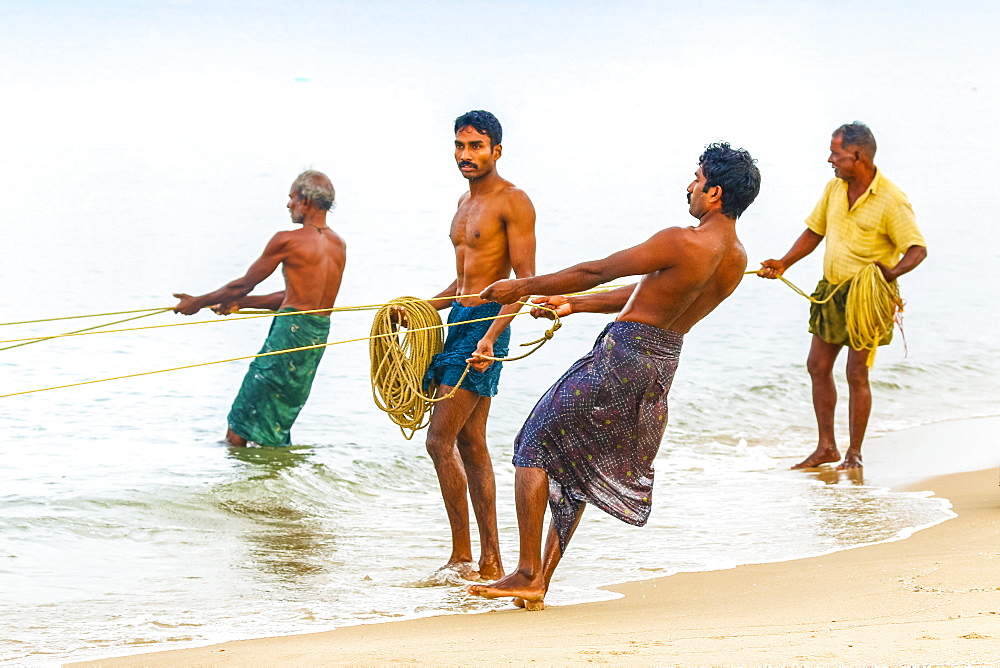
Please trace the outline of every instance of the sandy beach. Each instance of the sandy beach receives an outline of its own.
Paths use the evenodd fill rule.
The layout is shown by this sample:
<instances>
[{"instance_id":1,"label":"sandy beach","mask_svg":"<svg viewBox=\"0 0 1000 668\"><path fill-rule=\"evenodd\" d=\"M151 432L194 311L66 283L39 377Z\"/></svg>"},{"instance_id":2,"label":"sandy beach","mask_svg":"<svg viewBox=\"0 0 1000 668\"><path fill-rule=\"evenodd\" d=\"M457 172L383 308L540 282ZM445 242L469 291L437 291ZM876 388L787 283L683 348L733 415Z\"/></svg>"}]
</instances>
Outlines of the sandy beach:
<instances>
[{"instance_id":1,"label":"sandy beach","mask_svg":"<svg viewBox=\"0 0 1000 668\"><path fill-rule=\"evenodd\" d=\"M473 615L455 615L349 627L321 633L230 642L203 647L70 664L74 666L257 666L376 665L394 663L447 665L537 662L546 666L585 663L648 664L970 665L1000 662L1000 495L997 439L1000 417L934 424L873 439L866 448L868 470L892 467L900 489L927 490L952 502L956 517L900 540L794 561L743 566L721 571L690 573L609 587L623 597L606 602L549 608L541 613L515 610Z\"/></svg>"}]
</instances>

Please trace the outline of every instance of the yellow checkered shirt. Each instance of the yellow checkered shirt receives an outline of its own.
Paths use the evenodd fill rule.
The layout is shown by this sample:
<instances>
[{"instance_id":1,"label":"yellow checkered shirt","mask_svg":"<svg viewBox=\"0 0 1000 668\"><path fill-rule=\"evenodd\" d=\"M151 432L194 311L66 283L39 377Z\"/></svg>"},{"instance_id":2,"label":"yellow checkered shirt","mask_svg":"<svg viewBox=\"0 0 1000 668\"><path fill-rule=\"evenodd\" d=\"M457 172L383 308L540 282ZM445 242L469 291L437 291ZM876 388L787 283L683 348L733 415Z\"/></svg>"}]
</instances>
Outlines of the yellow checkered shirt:
<instances>
[{"instance_id":1,"label":"yellow checkered shirt","mask_svg":"<svg viewBox=\"0 0 1000 668\"><path fill-rule=\"evenodd\" d=\"M824 276L831 283L839 283L855 275L859 270L875 261L879 261L892 268L911 245L927 246L916 222L912 207L905 194L878 171L866 192L848 209L847 182L835 177L827 184L823 194L811 215L805 221L809 229L825 237Z\"/></svg>"}]
</instances>

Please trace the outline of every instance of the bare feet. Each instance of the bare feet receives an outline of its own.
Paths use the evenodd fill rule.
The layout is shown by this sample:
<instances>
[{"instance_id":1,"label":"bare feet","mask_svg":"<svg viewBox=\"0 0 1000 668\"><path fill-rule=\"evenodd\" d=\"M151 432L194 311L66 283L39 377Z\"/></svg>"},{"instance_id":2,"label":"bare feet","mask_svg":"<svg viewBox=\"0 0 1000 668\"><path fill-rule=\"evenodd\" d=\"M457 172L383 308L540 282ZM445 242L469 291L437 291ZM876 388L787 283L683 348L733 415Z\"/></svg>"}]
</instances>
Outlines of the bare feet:
<instances>
[{"instance_id":1,"label":"bare feet","mask_svg":"<svg viewBox=\"0 0 1000 668\"><path fill-rule=\"evenodd\" d=\"M839 452L835 446L828 447L818 446L811 455L801 462L791 467L791 469L802 469L815 468L825 463L834 463L840 460L840 456Z\"/></svg>"},{"instance_id":2,"label":"bare feet","mask_svg":"<svg viewBox=\"0 0 1000 668\"><path fill-rule=\"evenodd\" d=\"M546 590L543 584L517 571L492 585L473 585L468 588L469 594L492 599L494 598L513 597L515 605L522 607L530 611L540 610L544 609L544 598ZM518 605L519 600L522 605Z\"/></svg>"},{"instance_id":3,"label":"bare feet","mask_svg":"<svg viewBox=\"0 0 1000 668\"><path fill-rule=\"evenodd\" d=\"M863 467L862 459L860 453L850 449L848 449L842 462L837 467L838 470L842 470L859 469Z\"/></svg>"},{"instance_id":4,"label":"bare feet","mask_svg":"<svg viewBox=\"0 0 1000 668\"><path fill-rule=\"evenodd\" d=\"M481 561L478 570L479 579L486 581L495 581L503 578L505 574L501 563L497 562L485 562Z\"/></svg>"}]
</instances>

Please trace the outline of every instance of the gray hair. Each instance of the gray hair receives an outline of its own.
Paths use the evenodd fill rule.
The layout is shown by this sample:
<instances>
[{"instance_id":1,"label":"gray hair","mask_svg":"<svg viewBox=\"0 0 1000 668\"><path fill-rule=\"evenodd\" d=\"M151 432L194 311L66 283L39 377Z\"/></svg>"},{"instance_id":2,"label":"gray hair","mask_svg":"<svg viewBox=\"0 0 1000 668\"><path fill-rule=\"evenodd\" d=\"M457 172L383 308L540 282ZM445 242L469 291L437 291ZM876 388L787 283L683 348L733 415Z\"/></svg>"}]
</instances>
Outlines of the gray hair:
<instances>
[{"instance_id":1,"label":"gray hair","mask_svg":"<svg viewBox=\"0 0 1000 668\"><path fill-rule=\"evenodd\" d=\"M832 135L834 137L841 136L842 147L854 147L858 149L870 159L874 158L877 147L873 133L867 125L859 121L855 121L852 123L842 125L835 130Z\"/></svg>"},{"instance_id":2,"label":"gray hair","mask_svg":"<svg viewBox=\"0 0 1000 668\"><path fill-rule=\"evenodd\" d=\"M299 198L309 200L317 209L330 210L335 202L335 190L329 178L321 172L313 170L308 170L301 173L292 184L292 188Z\"/></svg>"}]
</instances>

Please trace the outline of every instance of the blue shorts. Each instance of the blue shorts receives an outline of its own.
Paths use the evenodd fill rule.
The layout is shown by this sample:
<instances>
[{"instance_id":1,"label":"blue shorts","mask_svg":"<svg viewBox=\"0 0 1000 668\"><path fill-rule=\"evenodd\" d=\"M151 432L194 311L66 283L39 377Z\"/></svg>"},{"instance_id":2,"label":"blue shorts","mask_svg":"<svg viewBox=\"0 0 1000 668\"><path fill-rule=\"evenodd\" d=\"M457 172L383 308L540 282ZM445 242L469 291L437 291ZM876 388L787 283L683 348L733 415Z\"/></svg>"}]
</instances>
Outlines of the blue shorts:
<instances>
[{"instance_id":1,"label":"blue shorts","mask_svg":"<svg viewBox=\"0 0 1000 668\"><path fill-rule=\"evenodd\" d=\"M483 373L470 368L460 386L458 382L467 365L466 359L470 358L494 320L467 323L449 326L443 350L433 357L423 381L425 391L429 390L432 383L439 383L471 391L481 396L492 397L497 395L502 362L493 362ZM498 314L501 308L500 303L488 302L477 306L467 307L454 300L448 319L449 324L484 318L492 318ZM493 353L494 357L507 357L511 332L508 325L496 340Z\"/></svg>"}]
</instances>

